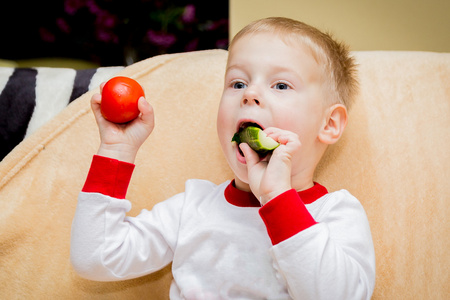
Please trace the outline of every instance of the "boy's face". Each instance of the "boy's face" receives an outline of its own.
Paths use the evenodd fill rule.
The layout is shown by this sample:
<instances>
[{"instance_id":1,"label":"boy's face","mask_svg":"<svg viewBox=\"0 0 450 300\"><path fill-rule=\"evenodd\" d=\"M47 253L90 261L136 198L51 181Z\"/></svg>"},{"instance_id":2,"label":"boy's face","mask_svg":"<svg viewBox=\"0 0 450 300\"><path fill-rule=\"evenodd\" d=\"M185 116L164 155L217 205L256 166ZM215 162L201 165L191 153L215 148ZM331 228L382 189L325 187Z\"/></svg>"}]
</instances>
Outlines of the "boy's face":
<instances>
[{"instance_id":1,"label":"boy's face","mask_svg":"<svg viewBox=\"0 0 450 300\"><path fill-rule=\"evenodd\" d=\"M268 127L275 127L293 132L297 134L302 145L299 153L292 160L292 185L295 189L295 183L303 180L312 173L322 153L318 153L318 133L324 121L324 99L322 73L320 66L316 62L309 49L300 43L294 42L288 45L275 35L270 33L258 33L241 37L230 49L225 78L225 85L219 109L217 124L218 133L222 148L229 164L235 175L237 188L248 189L248 180L246 162L236 143L231 142L233 136L239 129L242 124L249 122L258 124L264 129Z\"/></svg>"}]
</instances>

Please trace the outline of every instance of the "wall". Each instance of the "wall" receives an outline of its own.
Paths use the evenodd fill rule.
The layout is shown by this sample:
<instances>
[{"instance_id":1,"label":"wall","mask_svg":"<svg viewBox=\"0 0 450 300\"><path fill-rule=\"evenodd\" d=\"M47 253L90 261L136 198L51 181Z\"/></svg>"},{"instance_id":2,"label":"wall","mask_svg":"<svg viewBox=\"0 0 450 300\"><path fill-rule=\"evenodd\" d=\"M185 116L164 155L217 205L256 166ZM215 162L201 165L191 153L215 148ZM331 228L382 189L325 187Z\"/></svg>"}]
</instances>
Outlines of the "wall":
<instances>
[{"instance_id":1,"label":"wall","mask_svg":"<svg viewBox=\"0 0 450 300\"><path fill-rule=\"evenodd\" d=\"M270 16L283 16L301 20L322 30L332 32L334 36L350 45L351 50L408 50L450 52L450 0L344 0L340 1L314 0L310 1L302 0L230 0L230 36L234 36L241 28L250 22L257 19Z\"/></svg>"}]
</instances>

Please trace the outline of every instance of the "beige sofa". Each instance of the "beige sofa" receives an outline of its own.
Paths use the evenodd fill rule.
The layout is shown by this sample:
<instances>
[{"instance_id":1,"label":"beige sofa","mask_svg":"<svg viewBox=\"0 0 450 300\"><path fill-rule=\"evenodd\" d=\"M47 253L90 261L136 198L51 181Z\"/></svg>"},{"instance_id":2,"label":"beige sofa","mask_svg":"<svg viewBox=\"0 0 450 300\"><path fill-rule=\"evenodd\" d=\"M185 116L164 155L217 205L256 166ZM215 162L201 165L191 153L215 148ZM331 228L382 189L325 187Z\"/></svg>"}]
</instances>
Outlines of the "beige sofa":
<instances>
[{"instance_id":1,"label":"beige sofa","mask_svg":"<svg viewBox=\"0 0 450 300\"><path fill-rule=\"evenodd\" d=\"M361 92L350 114L350 121L342 140L327 152L317 172L316 180L332 190L346 188L359 198L366 210L371 226L375 247L377 268L376 285L373 299L450 299L450 228L449 224L450 172L450 54L418 52L355 52L360 71ZM93 92L89 92L70 105L55 118L16 147L0 164L0 294L2 299L167 299L171 275L169 267L140 279L110 283L89 281L81 278L72 270L69 259L70 229L78 194L83 184L93 154L98 147L99 139L94 119L89 107L89 100ZM227 55L225 51L214 50L154 57L126 68L119 74L135 78L144 85L148 99L156 110L156 129L139 153L136 168L127 197L133 202L132 215L182 190L187 178L206 178L218 183L232 177L221 151L215 129L216 112L221 93L224 69Z\"/></svg>"}]
</instances>

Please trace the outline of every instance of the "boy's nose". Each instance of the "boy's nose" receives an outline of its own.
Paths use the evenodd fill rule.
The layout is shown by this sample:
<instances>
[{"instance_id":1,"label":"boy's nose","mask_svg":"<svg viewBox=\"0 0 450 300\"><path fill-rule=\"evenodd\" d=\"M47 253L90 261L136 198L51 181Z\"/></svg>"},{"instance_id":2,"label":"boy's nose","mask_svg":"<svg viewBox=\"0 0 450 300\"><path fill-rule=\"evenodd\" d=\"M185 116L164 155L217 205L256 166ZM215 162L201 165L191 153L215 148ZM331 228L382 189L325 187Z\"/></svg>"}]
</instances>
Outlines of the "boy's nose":
<instances>
[{"instance_id":1,"label":"boy's nose","mask_svg":"<svg viewBox=\"0 0 450 300\"><path fill-rule=\"evenodd\" d=\"M260 105L261 103L259 99L260 98L259 95L254 87L248 87L245 92L242 99L242 104L245 105L254 105L252 104Z\"/></svg>"},{"instance_id":2,"label":"boy's nose","mask_svg":"<svg viewBox=\"0 0 450 300\"><path fill-rule=\"evenodd\" d=\"M253 98L248 99L244 98L243 101L243 103L244 105L249 104L253 104L253 103L257 105L260 105L260 103L258 99L251 99Z\"/></svg>"}]
</instances>

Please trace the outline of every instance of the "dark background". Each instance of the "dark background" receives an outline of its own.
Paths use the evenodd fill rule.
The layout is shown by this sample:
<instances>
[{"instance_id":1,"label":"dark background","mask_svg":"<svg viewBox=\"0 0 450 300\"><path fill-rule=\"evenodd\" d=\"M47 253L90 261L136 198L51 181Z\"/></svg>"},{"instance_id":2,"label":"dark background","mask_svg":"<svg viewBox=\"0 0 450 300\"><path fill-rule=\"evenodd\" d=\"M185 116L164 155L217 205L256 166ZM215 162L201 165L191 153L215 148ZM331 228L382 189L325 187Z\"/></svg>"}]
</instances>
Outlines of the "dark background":
<instances>
[{"instance_id":1,"label":"dark background","mask_svg":"<svg viewBox=\"0 0 450 300\"><path fill-rule=\"evenodd\" d=\"M92 62L102 66L128 65L137 61L159 54L221 48L226 49L228 45L228 1L176 0L73 0L30 1L3 1L0 5L1 16L0 21L0 59L16 60L55 57L80 59Z\"/></svg>"}]
</instances>

